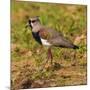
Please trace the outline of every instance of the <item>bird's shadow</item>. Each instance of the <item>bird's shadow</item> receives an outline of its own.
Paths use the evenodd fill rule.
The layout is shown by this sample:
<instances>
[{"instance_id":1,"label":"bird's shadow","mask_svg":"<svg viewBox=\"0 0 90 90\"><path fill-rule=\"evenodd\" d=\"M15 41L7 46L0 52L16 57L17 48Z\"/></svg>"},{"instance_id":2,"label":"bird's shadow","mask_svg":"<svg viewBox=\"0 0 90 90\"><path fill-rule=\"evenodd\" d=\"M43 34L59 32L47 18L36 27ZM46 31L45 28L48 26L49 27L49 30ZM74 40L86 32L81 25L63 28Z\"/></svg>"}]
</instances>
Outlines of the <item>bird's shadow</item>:
<instances>
[{"instance_id":1,"label":"bird's shadow","mask_svg":"<svg viewBox=\"0 0 90 90\"><path fill-rule=\"evenodd\" d=\"M59 63L55 62L52 67L53 70L58 70L62 68L63 66Z\"/></svg>"},{"instance_id":2,"label":"bird's shadow","mask_svg":"<svg viewBox=\"0 0 90 90\"><path fill-rule=\"evenodd\" d=\"M63 67L60 63L54 62L53 63L53 64L47 67L43 66L42 68L42 65L39 69L38 67L38 71L42 72L47 71L56 71L62 69Z\"/></svg>"},{"instance_id":3,"label":"bird's shadow","mask_svg":"<svg viewBox=\"0 0 90 90\"><path fill-rule=\"evenodd\" d=\"M50 70L55 71L59 70L64 67L60 64L55 62L56 63L52 63L54 64L46 68L46 71L52 71Z\"/></svg>"}]
</instances>

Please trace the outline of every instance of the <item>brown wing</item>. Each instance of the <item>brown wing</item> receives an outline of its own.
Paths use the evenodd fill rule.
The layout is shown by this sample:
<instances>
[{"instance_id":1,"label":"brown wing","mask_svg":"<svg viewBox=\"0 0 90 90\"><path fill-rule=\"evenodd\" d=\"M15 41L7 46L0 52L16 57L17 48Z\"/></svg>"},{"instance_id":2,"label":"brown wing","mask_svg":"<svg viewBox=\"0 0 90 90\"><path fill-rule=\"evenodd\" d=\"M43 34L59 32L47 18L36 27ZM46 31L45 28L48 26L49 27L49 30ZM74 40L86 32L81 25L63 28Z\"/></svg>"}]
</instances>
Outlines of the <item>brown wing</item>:
<instances>
[{"instance_id":1,"label":"brown wing","mask_svg":"<svg viewBox=\"0 0 90 90\"><path fill-rule=\"evenodd\" d=\"M73 48L73 43L69 40L68 40L64 37L57 37L52 39L51 38L50 43L51 43L56 46L65 47L69 48L67 47L72 48Z\"/></svg>"},{"instance_id":2,"label":"brown wing","mask_svg":"<svg viewBox=\"0 0 90 90\"><path fill-rule=\"evenodd\" d=\"M61 32L57 32L56 30L49 28L47 28L43 27L43 28L39 30L39 34L41 38L49 40L50 39L55 38L59 36L63 37L63 34Z\"/></svg>"},{"instance_id":3,"label":"brown wing","mask_svg":"<svg viewBox=\"0 0 90 90\"><path fill-rule=\"evenodd\" d=\"M51 37L52 39L52 34L50 33L48 33L48 29L43 28L39 30L39 36L44 39L49 40Z\"/></svg>"},{"instance_id":4,"label":"brown wing","mask_svg":"<svg viewBox=\"0 0 90 90\"><path fill-rule=\"evenodd\" d=\"M57 46L70 48L74 48L76 46L74 44L63 36L62 33L56 31L52 29L46 28L42 28L39 32L40 37L49 41L52 45Z\"/></svg>"}]
</instances>

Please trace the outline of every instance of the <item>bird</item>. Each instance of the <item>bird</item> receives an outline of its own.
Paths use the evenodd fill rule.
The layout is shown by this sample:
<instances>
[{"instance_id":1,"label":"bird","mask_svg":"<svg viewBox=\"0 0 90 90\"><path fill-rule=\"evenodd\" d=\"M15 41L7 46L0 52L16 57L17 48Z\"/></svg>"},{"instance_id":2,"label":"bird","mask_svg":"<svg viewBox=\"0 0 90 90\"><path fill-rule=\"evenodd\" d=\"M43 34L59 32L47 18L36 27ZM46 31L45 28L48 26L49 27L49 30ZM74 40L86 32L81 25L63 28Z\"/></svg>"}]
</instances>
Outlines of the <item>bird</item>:
<instances>
[{"instance_id":1,"label":"bird","mask_svg":"<svg viewBox=\"0 0 90 90\"><path fill-rule=\"evenodd\" d=\"M48 27L45 26L41 24L39 16L34 16L36 17L32 17L28 19L26 26L26 28L29 27L31 28L32 35L35 40L41 45L46 46L48 46L48 51L47 55L48 57L47 61L46 61L47 63L48 59L52 59L51 60L51 66L53 62L52 61L53 61L53 57L51 49L53 45L54 47L69 48L76 49L80 48L76 45L75 45L69 40L65 37L64 36L61 32L59 32L52 28Z\"/></svg>"}]
</instances>

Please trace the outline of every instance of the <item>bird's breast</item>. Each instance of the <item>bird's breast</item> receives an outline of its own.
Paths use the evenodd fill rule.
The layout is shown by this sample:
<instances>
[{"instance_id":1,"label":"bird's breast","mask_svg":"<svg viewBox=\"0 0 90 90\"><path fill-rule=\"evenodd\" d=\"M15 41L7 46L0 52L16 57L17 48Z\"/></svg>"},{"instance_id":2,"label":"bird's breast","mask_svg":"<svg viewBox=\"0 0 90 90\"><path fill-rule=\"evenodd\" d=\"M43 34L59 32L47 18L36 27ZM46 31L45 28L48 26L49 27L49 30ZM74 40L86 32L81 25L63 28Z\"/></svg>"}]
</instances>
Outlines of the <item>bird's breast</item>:
<instances>
[{"instance_id":1,"label":"bird's breast","mask_svg":"<svg viewBox=\"0 0 90 90\"><path fill-rule=\"evenodd\" d=\"M40 37L38 32L32 32L32 34L35 40L40 44L42 44Z\"/></svg>"},{"instance_id":2,"label":"bird's breast","mask_svg":"<svg viewBox=\"0 0 90 90\"><path fill-rule=\"evenodd\" d=\"M47 46L51 46L51 44L46 40L41 38L41 41L43 45Z\"/></svg>"},{"instance_id":3,"label":"bird's breast","mask_svg":"<svg viewBox=\"0 0 90 90\"><path fill-rule=\"evenodd\" d=\"M40 44L47 46L51 46L51 44L47 41L49 40L44 39L39 36L39 32L32 32L32 34L35 40Z\"/></svg>"}]
</instances>

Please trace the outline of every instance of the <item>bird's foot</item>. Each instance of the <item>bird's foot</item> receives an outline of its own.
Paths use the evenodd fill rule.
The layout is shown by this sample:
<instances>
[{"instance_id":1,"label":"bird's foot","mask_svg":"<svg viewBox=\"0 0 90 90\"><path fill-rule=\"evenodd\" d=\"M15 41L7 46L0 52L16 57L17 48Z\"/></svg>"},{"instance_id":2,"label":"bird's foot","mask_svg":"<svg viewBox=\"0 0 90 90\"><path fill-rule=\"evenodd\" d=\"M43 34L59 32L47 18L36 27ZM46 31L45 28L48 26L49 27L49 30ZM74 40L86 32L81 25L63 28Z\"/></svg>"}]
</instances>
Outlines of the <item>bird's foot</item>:
<instances>
[{"instance_id":1,"label":"bird's foot","mask_svg":"<svg viewBox=\"0 0 90 90\"><path fill-rule=\"evenodd\" d=\"M78 62L77 64L77 61L73 61L75 62L71 63L71 66L77 66Z\"/></svg>"}]
</instances>

